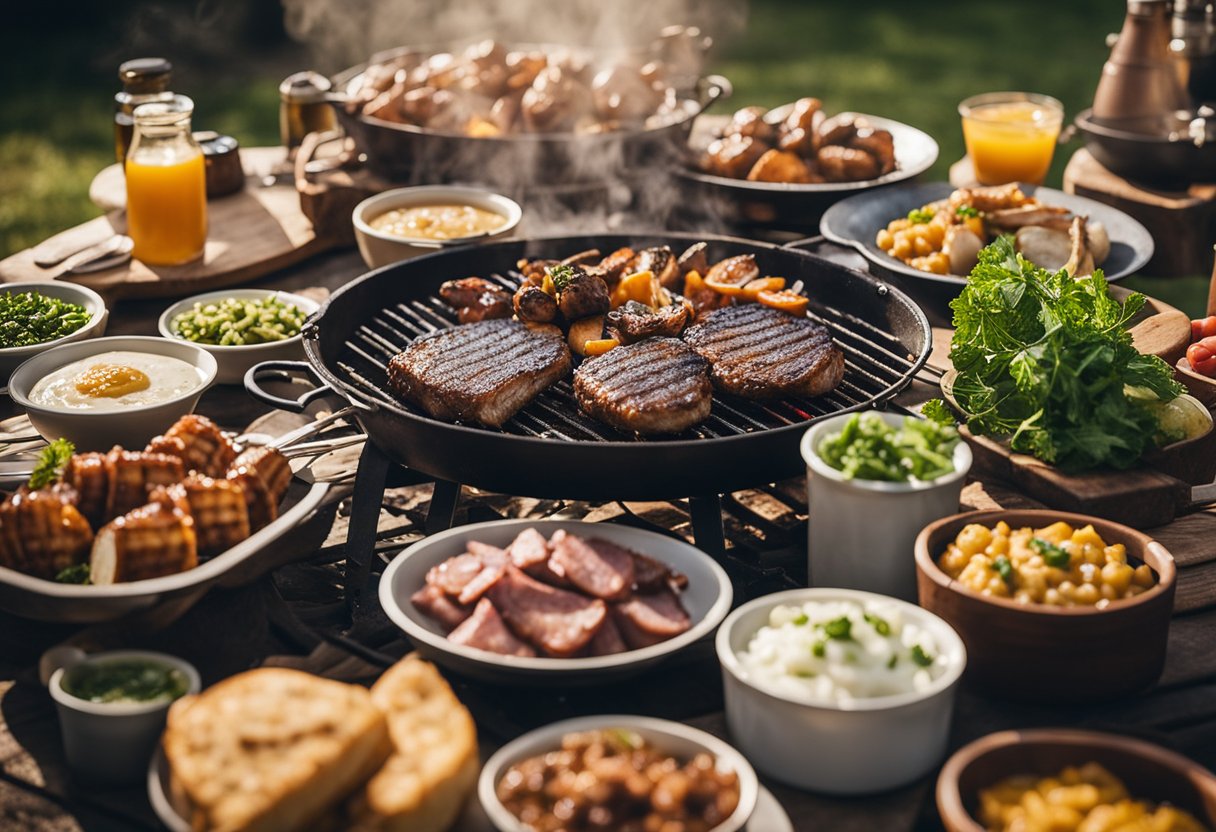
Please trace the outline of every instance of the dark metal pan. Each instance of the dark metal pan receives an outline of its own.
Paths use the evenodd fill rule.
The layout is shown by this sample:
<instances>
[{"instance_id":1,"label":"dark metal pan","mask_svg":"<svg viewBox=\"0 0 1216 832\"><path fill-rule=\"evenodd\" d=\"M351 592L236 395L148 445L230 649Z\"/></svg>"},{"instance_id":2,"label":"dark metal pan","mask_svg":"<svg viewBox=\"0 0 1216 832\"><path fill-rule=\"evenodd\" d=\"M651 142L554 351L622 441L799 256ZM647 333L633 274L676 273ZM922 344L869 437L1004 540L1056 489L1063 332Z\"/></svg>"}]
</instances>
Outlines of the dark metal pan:
<instances>
[{"instance_id":1,"label":"dark metal pan","mask_svg":"<svg viewBox=\"0 0 1216 832\"><path fill-rule=\"evenodd\" d=\"M1087 148L1096 160L1111 171L1134 181L1162 187L1184 187L1190 183L1216 181L1216 137L1174 133L1168 136L1157 130L1149 131L1151 126L1136 123L1106 124L1094 118L1091 110L1085 110L1076 117L1075 124L1084 137Z\"/></svg>"},{"instance_id":2,"label":"dark metal pan","mask_svg":"<svg viewBox=\"0 0 1216 832\"><path fill-rule=\"evenodd\" d=\"M261 379L288 370L305 370L360 408L358 419L373 443L393 462L436 478L516 495L581 499L653 499L725 493L797 475L804 470L797 445L809 422L820 416L881 405L906 386L926 360L932 342L925 314L905 295L870 276L806 253L734 238L679 234L577 236L510 241L448 250L375 270L337 291L304 330L308 363L264 365L250 372L246 384L254 395L277 406L296 407L296 402L271 395L261 388ZM552 386L499 430L435 420L396 399L387 389L385 363L414 338L435 329L455 325L454 312L435 295L440 284L449 278L479 275L513 288L521 279L514 267L519 258L558 258L594 247L606 253L622 246L669 245L678 252L699 239L710 243L710 261L737 254L754 253L763 272L805 282L813 315L827 325L847 357L844 381L832 393L816 398L753 402L716 393L711 417L680 436L642 439L605 426L578 411L568 379Z\"/></svg>"}]
</instances>

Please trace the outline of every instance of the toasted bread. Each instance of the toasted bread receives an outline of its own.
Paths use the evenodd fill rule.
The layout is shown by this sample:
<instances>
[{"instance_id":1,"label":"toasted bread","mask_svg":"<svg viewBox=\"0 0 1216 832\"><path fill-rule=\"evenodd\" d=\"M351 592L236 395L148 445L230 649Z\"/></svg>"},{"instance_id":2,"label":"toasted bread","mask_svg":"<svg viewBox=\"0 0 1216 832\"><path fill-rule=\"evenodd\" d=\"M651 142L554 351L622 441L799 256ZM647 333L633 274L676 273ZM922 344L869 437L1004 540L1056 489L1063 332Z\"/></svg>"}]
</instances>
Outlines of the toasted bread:
<instances>
[{"instance_id":1,"label":"toasted bread","mask_svg":"<svg viewBox=\"0 0 1216 832\"><path fill-rule=\"evenodd\" d=\"M186 798L194 830L274 832L311 828L314 821L349 795L385 762L392 749L385 714L373 704L369 690L289 669L262 668L235 675L194 696L183 697L171 707L162 744L171 769L173 794Z\"/></svg>"},{"instance_id":2,"label":"toasted bread","mask_svg":"<svg viewBox=\"0 0 1216 832\"><path fill-rule=\"evenodd\" d=\"M473 718L432 664L410 655L385 672L371 689L372 701L387 714L394 751L385 764L349 802L350 828L362 832L440 832L454 824L476 780L478 769L476 730Z\"/></svg>"}]
</instances>

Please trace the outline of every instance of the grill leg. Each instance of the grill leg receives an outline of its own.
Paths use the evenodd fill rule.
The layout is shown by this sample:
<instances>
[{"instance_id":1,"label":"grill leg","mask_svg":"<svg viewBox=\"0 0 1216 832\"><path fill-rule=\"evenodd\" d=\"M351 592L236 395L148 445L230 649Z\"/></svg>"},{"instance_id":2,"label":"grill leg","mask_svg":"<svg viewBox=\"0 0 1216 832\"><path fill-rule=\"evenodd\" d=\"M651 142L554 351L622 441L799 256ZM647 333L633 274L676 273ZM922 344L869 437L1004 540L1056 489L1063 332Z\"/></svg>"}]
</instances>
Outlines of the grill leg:
<instances>
[{"instance_id":1,"label":"grill leg","mask_svg":"<svg viewBox=\"0 0 1216 832\"><path fill-rule=\"evenodd\" d=\"M346 550L345 596L353 621L363 600L362 596L368 585L371 563L374 557L378 522L387 480L389 459L369 440L365 445L360 459L354 487Z\"/></svg>"},{"instance_id":2,"label":"grill leg","mask_svg":"<svg viewBox=\"0 0 1216 832\"><path fill-rule=\"evenodd\" d=\"M434 486L430 505L424 525L424 530L428 535L449 529L453 526L455 515L461 492L461 484L445 480L436 480Z\"/></svg>"},{"instance_id":3,"label":"grill leg","mask_svg":"<svg viewBox=\"0 0 1216 832\"><path fill-rule=\"evenodd\" d=\"M724 557L726 551L723 526L721 500L718 494L690 496L690 510L695 544L700 548L716 558Z\"/></svg>"}]
</instances>

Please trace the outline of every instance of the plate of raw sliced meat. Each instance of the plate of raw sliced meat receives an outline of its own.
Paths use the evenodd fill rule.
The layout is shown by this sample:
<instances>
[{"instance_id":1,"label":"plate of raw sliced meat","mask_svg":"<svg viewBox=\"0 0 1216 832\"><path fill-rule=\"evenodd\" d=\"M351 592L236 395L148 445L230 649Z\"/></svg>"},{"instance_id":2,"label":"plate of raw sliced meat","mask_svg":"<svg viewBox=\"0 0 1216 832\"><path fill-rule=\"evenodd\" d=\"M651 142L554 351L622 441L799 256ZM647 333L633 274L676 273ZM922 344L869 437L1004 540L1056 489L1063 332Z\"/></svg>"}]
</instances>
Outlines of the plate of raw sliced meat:
<instances>
[{"instance_id":1,"label":"plate of raw sliced meat","mask_svg":"<svg viewBox=\"0 0 1216 832\"><path fill-rule=\"evenodd\" d=\"M732 588L726 572L709 556L686 542L645 530L605 522L504 520L463 526L431 536L396 555L380 581L380 600L389 618L402 628L425 658L467 675L499 683L538 684L560 677L563 684L591 683L636 673L712 633L731 608Z\"/></svg>"}]
</instances>

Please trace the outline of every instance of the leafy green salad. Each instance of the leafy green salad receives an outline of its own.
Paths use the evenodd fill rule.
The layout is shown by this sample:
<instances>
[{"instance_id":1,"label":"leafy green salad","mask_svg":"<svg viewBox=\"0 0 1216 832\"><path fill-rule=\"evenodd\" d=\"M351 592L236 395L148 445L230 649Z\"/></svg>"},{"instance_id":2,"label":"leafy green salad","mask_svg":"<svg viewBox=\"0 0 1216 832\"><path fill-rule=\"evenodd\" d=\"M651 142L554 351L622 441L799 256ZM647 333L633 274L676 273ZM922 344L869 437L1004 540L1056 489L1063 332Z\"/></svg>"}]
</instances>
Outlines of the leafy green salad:
<instances>
[{"instance_id":1,"label":"leafy green salad","mask_svg":"<svg viewBox=\"0 0 1216 832\"><path fill-rule=\"evenodd\" d=\"M1007 437L1013 450L1030 454L1070 472L1106 466L1122 469L1134 465L1145 451L1186 437L1191 427L1170 405L1184 392L1168 364L1156 356L1140 354L1133 345L1128 325L1146 301L1141 294L1132 294L1123 304L1110 296L1102 271L1078 279L1063 270L1053 273L1036 266L1017 254L1010 239L1004 236L983 250L963 292L951 304L955 329L950 356L957 375L952 392L973 433Z\"/></svg>"}]
</instances>

